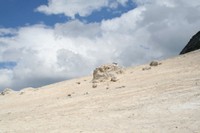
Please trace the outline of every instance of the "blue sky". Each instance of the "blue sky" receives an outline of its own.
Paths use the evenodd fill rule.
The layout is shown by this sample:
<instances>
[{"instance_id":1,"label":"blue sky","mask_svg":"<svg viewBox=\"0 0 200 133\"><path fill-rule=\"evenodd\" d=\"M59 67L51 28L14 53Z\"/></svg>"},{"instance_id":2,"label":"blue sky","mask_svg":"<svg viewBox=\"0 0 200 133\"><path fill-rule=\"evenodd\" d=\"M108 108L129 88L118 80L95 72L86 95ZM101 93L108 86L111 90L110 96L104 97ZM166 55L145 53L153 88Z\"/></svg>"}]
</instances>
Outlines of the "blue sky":
<instances>
[{"instance_id":1,"label":"blue sky","mask_svg":"<svg viewBox=\"0 0 200 133\"><path fill-rule=\"evenodd\" d=\"M19 27L27 25L31 25L43 22L48 25L52 25L58 22L63 22L67 20L68 20L68 18L62 15L56 16L58 15L54 15L48 16L44 14L37 12L34 11L37 7L43 4L47 4L47 0L1 0L0 3L0 27L12 28Z\"/></svg>"},{"instance_id":2,"label":"blue sky","mask_svg":"<svg viewBox=\"0 0 200 133\"><path fill-rule=\"evenodd\" d=\"M0 27L9 28L22 27L22 26L38 24L39 23L44 23L45 25L52 26L57 23L63 23L67 21L71 20L71 18L62 14L56 15L52 14L50 15L46 15L40 12L35 11L35 9L41 5L47 4L49 2L46 0L1 0L0 3ZM102 8L101 10L95 11L91 14L92 15L82 17L78 14L76 14L76 18L82 21L84 21L88 23L93 22L99 22L103 20L104 19L111 19L115 17L118 17L125 12L126 12L136 7L135 3L129 0L126 6L119 5L119 7L114 9L110 9L106 7Z\"/></svg>"},{"instance_id":3,"label":"blue sky","mask_svg":"<svg viewBox=\"0 0 200 133\"><path fill-rule=\"evenodd\" d=\"M200 4L199 0L133 0L43 0L0 0L0 91L7 87L16 90L20 90L27 87L38 87L60 81L91 74L94 69L100 65L115 62L126 67L147 63L153 60L167 58L178 55L182 49L193 35L199 31L200 27Z\"/></svg>"},{"instance_id":4,"label":"blue sky","mask_svg":"<svg viewBox=\"0 0 200 133\"><path fill-rule=\"evenodd\" d=\"M110 9L106 7L103 8L99 11L94 11L91 15L84 17L80 17L77 13L76 18L77 18L82 21L85 21L90 23L91 22L101 22L103 20L111 19L117 17L119 17L126 12L128 12L130 10L134 9L136 6L137 5L133 2L129 0L130 1L128 1L126 6L119 5L119 7L115 9Z\"/></svg>"}]
</instances>

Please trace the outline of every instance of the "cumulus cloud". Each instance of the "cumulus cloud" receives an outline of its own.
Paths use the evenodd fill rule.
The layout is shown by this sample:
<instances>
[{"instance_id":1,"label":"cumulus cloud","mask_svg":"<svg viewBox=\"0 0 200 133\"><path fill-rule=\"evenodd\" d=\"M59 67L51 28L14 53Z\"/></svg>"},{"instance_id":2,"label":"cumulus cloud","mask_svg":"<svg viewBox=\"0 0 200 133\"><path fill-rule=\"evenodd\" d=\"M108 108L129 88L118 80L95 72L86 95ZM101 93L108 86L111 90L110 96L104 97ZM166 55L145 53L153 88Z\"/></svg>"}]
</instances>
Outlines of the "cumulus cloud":
<instances>
[{"instance_id":1,"label":"cumulus cloud","mask_svg":"<svg viewBox=\"0 0 200 133\"><path fill-rule=\"evenodd\" d=\"M53 27L49 27L42 24L23 27L16 29L0 29L0 61L10 61L18 63L13 69L0 69L0 89L7 87L18 89L31 86L36 87L58 81L84 75L90 74L96 66L106 63L117 62L122 65L129 66L144 63L153 59L159 59L177 55L187 43L192 35L199 31L200 15L199 16L200 7L197 1L193 0L188 3L187 0L182 0L178 1L172 0L168 0L162 1L158 0L148 1L136 0L138 6L128 12L123 14L119 17L97 23L85 23L78 20L69 21L65 23L58 23ZM55 1L51 0L45 10L49 10L49 13L64 13L66 8L69 11L68 6L80 5L80 8L74 8L71 13L66 12L68 16L73 16L78 13L83 15L90 14L92 10L96 10L100 7L105 6L106 0L102 3L97 1L93 2L84 3L76 1L71 3L68 1L63 5L62 1L58 1L59 5L55 5ZM84 11L87 6L92 7L91 11ZM117 2L125 3L127 0ZM59 12L54 12L59 9ZM51 10L55 8L57 10ZM7 36L6 34L12 34Z\"/></svg>"},{"instance_id":2,"label":"cumulus cloud","mask_svg":"<svg viewBox=\"0 0 200 133\"><path fill-rule=\"evenodd\" d=\"M128 0L101 0L97 1L91 0L84 1L86 0L49 0L48 3L48 5L42 5L37 8L36 11L41 12L42 12L49 15L54 14L63 14L70 17L75 18L76 13L77 14L81 16L87 16L91 14L92 12L96 10L100 10L102 7L117 8L119 4L121 5L125 5Z\"/></svg>"}]
</instances>

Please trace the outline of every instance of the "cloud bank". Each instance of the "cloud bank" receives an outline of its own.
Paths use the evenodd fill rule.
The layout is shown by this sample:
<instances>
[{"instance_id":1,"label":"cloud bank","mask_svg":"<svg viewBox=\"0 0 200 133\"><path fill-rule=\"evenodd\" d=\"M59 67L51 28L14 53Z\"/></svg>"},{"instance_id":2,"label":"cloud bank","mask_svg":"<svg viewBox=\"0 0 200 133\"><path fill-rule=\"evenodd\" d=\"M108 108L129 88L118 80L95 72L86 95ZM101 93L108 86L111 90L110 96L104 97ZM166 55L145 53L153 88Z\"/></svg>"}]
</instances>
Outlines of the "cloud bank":
<instances>
[{"instance_id":1,"label":"cloud bank","mask_svg":"<svg viewBox=\"0 0 200 133\"><path fill-rule=\"evenodd\" d=\"M36 11L42 12L48 15L55 14L63 14L70 17L75 18L75 15L86 16L90 15L93 11L98 10L99 10L104 7L113 8L117 8L119 4L120 5L125 5L128 0L101 0L97 1L91 0L87 0L87 2L84 0L49 0L48 5L42 5L37 8Z\"/></svg>"},{"instance_id":2,"label":"cloud bank","mask_svg":"<svg viewBox=\"0 0 200 133\"><path fill-rule=\"evenodd\" d=\"M144 63L154 59L159 59L177 55L187 43L192 35L199 31L200 27L200 3L196 0L192 0L189 2L186 0L133 0L137 5L137 7L123 14L119 17L106 20L96 23L84 23L77 19L74 19L65 23L56 23L53 27L49 27L43 24L39 24L13 29L8 29L0 28L0 62L16 62L16 66L11 69L0 69L0 91L6 87L10 87L16 90L31 86L36 87L51 83L84 75L90 74L95 67L102 64L116 62L124 66L130 66ZM69 17L75 18L76 13L82 16L90 15L95 10L99 10L103 7L110 8L115 8L119 4L126 4L127 0L103 0L99 2L97 1L89 1L86 3L82 0L70 2L69 0L49 0L48 5L42 5L36 9L46 14L64 14Z\"/></svg>"}]
</instances>

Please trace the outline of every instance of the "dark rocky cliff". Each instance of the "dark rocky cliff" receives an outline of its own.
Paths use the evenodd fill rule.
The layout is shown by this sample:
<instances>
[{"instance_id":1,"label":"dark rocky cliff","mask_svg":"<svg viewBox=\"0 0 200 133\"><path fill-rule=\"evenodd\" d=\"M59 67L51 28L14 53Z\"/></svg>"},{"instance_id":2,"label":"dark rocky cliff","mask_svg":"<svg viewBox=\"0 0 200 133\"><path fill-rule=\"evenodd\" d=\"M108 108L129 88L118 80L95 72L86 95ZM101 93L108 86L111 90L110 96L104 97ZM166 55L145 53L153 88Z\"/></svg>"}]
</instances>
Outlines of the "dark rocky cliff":
<instances>
[{"instance_id":1,"label":"dark rocky cliff","mask_svg":"<svg viewBox=\"0 0 200 133\"><path fill-rule=\"evenodd\" d=\"M188 43L180 53L180 54L184 54L195 50L200 49L200 31L192 37Z\"/></svg>"}]
</instances>

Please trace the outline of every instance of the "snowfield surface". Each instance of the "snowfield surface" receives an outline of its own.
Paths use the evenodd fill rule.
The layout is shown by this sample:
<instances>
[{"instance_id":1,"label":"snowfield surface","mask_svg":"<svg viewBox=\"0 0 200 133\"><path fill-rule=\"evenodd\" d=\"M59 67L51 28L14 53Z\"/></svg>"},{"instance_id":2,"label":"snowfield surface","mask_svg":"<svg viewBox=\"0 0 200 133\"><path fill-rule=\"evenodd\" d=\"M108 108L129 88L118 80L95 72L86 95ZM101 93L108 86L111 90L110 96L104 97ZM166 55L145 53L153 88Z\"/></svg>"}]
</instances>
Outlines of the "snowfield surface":
<instances>
[{"instance_id":1,"label":"snowfield surface","mask_svg":"<svg viewBox=\"0 0 200 133\"><path fill-rule=\"evenodd\" d=\"M194 52L161 61L161 65L155 66L148 70L143 70L143 68L148 67L149 64L128 68L125 69L125 73L120 76L118 82L113 82L107 81L102 83L98 83L96 88L92 88L92 76L85 77L61 82L35 89L29 88L18 92L14 92L0 96L0 133L200 133L200 51L196 51Z\"/></svg>"}]
</instances>

